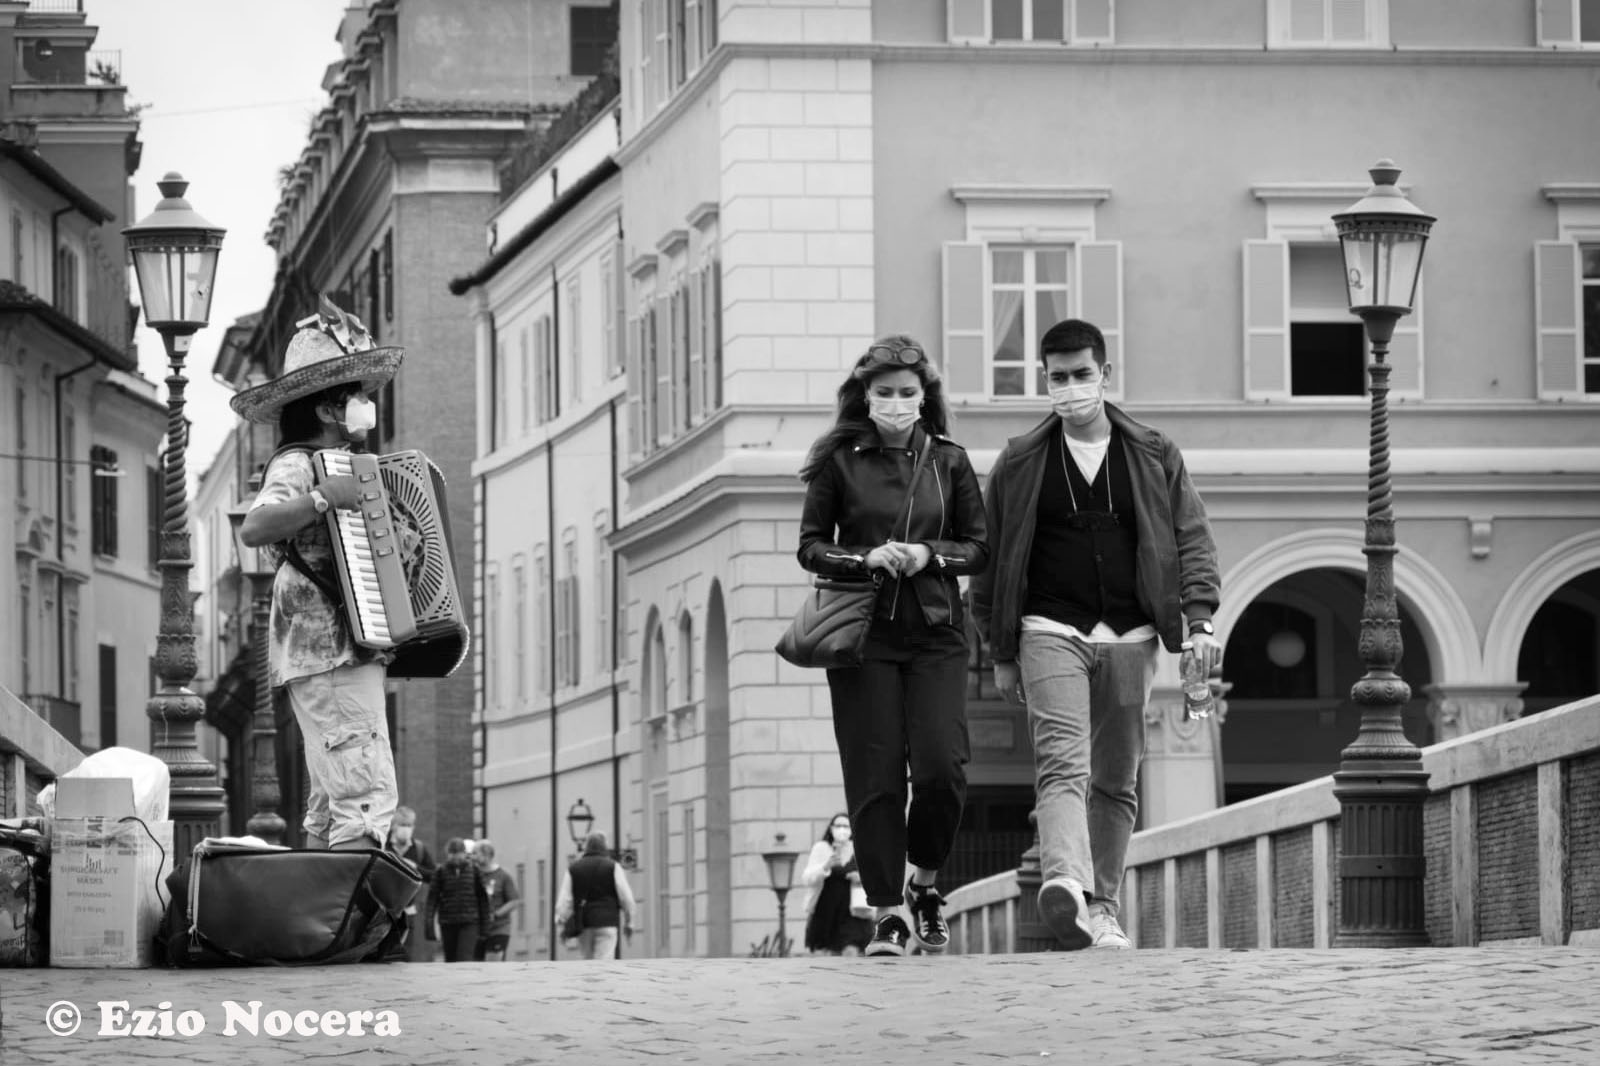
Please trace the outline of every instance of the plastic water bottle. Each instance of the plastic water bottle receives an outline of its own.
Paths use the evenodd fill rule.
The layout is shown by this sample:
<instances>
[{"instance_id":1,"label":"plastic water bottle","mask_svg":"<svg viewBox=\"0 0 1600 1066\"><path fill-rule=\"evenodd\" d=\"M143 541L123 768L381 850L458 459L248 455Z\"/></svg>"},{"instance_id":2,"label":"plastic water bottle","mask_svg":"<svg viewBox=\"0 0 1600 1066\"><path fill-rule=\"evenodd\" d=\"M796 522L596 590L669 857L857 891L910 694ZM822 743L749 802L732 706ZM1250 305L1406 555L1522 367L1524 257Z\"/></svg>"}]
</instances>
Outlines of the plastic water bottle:
<instances>
[{"instance_id":1,"label":"plastic water bottle","mask_svg":"<svg viewBox=\"0 0 1600 1066\"><path fill-rule=\"evenodd\" d=\"M1180 669L1184 699L1184 720L1193 720L1210 718L1214 707L1214 699L1202 658L1196 655L1190 642L1183 642Z\"/></svg>"}]
</instances>

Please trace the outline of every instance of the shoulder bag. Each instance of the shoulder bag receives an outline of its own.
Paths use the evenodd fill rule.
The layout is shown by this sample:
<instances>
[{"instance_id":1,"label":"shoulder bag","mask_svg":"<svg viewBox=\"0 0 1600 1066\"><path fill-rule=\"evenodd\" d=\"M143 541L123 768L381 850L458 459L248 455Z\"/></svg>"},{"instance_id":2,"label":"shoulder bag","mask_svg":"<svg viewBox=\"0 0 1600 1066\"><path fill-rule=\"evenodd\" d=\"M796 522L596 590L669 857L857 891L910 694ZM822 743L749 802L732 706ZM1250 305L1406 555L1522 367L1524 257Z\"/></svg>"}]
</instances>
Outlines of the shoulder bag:
<instances>
[{"instance_id":1,"label":"shoulder bag","mask_svg":"<svg viewBox=\"0 0 1600 1066\"><path fill-rule=\"evenodd\" d=\"M848 668L859 667L882 579L882 572L875 572L871 578L841 578L819 575L814 578L812 592L805 598L790 625L775 646L776 653L793 665L808 668ZM931 437L925 434L908 486L902 519L908 525L915 488L931 448Z\"/></svg>"}]
</instances>

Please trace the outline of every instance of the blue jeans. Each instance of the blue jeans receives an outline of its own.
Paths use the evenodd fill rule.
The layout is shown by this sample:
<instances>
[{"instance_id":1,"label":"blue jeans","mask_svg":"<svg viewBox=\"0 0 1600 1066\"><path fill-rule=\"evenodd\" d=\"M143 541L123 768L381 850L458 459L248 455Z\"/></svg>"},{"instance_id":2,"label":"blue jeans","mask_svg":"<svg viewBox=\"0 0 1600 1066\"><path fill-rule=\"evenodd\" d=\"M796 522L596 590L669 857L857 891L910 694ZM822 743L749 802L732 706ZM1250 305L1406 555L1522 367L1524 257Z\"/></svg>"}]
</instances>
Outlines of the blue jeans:
<instances>
[{"instance_id":1,"label":"blue jeans","mask_svg":"<svg viewBox=\"0 0 1600 1066\"><path fill-rule=\"evenodd\" d=\"M1043 878L1072 878L1091 892L1093 906L1115 916L1128 846L1136 819L1138 773L1145 749L1144 712L1154 678L1159 642L1155 639L1133 644L1096 644L1054 634L1024 631L1020 639L1019 665L1032 737L1036 769L1037 817Z\"/></svg>"}]
</instances>

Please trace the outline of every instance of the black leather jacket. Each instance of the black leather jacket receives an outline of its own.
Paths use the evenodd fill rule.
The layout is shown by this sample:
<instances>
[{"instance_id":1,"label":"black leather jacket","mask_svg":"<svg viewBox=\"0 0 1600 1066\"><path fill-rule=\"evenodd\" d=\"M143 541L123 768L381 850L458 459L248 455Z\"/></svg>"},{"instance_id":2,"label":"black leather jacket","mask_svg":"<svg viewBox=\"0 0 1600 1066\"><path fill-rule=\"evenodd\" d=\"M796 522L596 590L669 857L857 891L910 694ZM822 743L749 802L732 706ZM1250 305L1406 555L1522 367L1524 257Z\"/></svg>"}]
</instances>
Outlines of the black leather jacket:
<instances>
[{"instance_id":1,"label":"black leather jacket","mask_svg":"<svg viewBox=\"0 0 1600 1066\"><path fill-rule=\"evenodd\" d=\"M892 540L928 545L933 555L927 567L909 579L885 580L882 595L893 597L893 610L906 603L905 592L912 591L929 626L964 624L957 576L981 573L989 563L983 502L975 473L963 448L947 437L935 435L909 512L906 516L906 490L925 432L918 426L907 449L885 448L875 429L868 429L851 443L839 446L809 484L801 518L798 560L807 571L837 577L867 577L865 557L872 549Z\"/></svg>"}]
</instances>

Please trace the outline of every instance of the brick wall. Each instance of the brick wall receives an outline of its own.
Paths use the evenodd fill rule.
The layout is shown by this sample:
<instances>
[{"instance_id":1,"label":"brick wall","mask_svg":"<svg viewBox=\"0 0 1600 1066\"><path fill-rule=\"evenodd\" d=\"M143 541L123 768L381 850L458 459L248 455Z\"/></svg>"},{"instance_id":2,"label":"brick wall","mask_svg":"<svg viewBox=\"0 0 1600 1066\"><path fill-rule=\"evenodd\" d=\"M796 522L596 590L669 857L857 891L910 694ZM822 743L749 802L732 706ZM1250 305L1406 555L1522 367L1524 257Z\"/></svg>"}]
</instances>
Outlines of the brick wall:
<instances>
[{"instance_id":1,"label":"brick wall","mask_svg":"<svg viewBox=\"0 0 1600 1066\"><path fill-rule=\"evenodd\" d=\"M1276 885L1274 908L1275 947L1312 947L1314 943L1314 929L1312 911L1312 861L1311 829L1306 827L1273 836L1274 881Z\"/></svg>"},{"instance_id":2,"label":"brick wall","mask_svg":"<svg viewBox=\"0 0 1600 1066\"><path fill-rule=\"evenodd\" d=\"M1178 927L1176 947L1205 947L1207 943L1207 879L1204 853L1185 855L1178 860Z\"/></svg>"},{"instance_id":3,"label":"brick wall","mask_svg":"<svg viewBox=\"0 0 1600 1066\"><path fill-rule=\"evenodd\" d=\"M1137 948L1161 948L1165 942L1165 933L1163 889L1159 865L1142 871L1137 883L1139 915L1137 938Z\"/></svg>"},{"instance_id":4,"label":"brick wall","mask_svg":"<svg viewBox=\"0 0 1600 1066\"><path fill-rule=\"evenodd\" d=\"M1223 926L1223 946L1230 948L1249 948L1258 946L1256 910L1257 898L1255 846L1252 841L1224 847L1221 853Z\"/></svg>"},{"instance_id":5,"label":"brick wall","mask_svg":"<svg viewBox=\"0 0 1600 1066\"><path fill-rule=\"evenodd\" d=\"M1447 793L1429 796L1424 805L1424 846L1426 867L1424 881L1425 907L1425 928L1432 945L1441 946L1453 943L1451 891L1451 802Z\"/></svg>"},{"instance_id":6,"label":"brick wall","mask_svg":"<svg viewBox=\"0 0 1600 1066\"><path fill-rule=\"evenodd\" d=\"M1537 803L1534 772L1528 771L1481 783L1477 789L1478 935L1479 941L1539 936Z\"/></svg>"},{"instance_id":7,"label":"brick wall","mask_svg":"<svg viewBox=\"0 0 1600 1066\"><path fill-rule=\"evenodd\" d=\"M1567 762L1564 794L1569 922L1572 929L1600 929L1600 753L1591 753Z\"/></svg>"}]
</instances>

